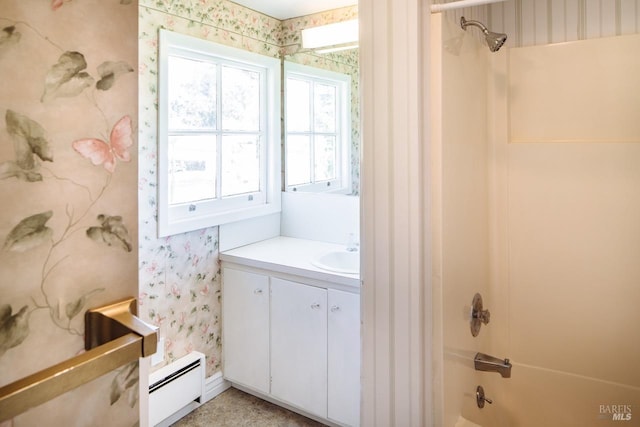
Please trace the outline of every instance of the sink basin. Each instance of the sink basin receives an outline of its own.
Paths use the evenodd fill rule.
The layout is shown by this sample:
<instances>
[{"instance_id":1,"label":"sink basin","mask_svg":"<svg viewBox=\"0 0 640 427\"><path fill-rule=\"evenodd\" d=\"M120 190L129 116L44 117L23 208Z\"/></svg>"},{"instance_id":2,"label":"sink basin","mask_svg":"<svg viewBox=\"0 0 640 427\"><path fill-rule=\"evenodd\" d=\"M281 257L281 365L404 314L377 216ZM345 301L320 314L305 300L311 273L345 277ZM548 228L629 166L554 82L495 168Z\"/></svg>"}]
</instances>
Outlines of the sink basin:
<instances>
[{"instance_id":1,"label":"sink basin","mask_svg":"<svg viewBox=\"0 0 640 427\"><path fill-rule=\"evenodd\" d=\"M345 251L332 251L324 254L312 261L312 264L322 269L334 272L352 274L359 274L360 266L360 254L357 250L352 252L344 250Z\"/></svg>"}]
</instances>

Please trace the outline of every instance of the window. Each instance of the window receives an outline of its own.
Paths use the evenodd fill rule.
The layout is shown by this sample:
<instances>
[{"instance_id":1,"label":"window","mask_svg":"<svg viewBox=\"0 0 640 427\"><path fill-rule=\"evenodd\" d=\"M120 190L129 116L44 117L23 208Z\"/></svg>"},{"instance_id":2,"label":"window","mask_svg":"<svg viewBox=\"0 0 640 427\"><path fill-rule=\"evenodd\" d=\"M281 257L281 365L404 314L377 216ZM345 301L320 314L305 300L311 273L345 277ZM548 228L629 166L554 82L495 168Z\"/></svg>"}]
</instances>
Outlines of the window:
<instances>
[{"instance_id":1,"label":"window","mask_svg":"<svg viewBox=\"0 0 640 427\"><path fill-rule=\"evenodd\" d=\"M287 62L285 62L285 106L286 112L285 124L286 130L285 135L286 187L287 191L304 191L349 193L351 189L350 160L351 125L350 120L351 101L350 86L351 78L347 75Z\"/></svg>"},{"instance_id":2,"label":"window","mask_svg":"<svg viewBox=\"0 0 640 427\"><path fill-rule=\"evenodd\" d=\"M280 60L160 29L159 112L159 178L158 217L159 235L164 236L273 213L280 211L280 87Z\"/></svg>"}]
</instances>

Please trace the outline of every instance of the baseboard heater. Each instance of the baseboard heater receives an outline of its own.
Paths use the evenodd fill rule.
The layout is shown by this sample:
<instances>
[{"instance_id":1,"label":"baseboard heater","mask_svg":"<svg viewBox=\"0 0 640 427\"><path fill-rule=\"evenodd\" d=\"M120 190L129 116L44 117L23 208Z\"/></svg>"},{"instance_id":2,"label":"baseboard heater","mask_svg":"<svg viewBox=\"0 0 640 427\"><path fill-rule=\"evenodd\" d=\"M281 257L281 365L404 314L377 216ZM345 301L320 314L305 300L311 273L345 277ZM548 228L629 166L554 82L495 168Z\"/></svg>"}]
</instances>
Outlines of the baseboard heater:
<instances>
[{"instance_id":1,"label":"baseboard heater","mask_svg":"<svg viewBox=\"0 0 640 427\"><path fill-rule=\"evenodd\" d=\"M190 405L196 407L203 401L205 388L205 355L198 352L192 352L187 355L150 374L149 381L149 421L151 426L156 426L172 415Z\"/></svg>"}]
</instances>

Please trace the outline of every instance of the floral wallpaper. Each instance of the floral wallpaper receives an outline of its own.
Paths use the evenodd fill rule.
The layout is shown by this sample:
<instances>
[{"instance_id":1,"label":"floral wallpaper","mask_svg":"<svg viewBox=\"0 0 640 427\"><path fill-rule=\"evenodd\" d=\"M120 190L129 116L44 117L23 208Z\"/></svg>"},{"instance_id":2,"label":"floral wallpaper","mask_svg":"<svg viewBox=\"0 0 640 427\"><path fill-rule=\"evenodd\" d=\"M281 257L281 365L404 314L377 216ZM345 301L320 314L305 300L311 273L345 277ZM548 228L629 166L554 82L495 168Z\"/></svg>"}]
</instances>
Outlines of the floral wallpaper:
<instances>
[{"instance_id":1,"label":"floral wallpaper","mask_svg":"<svg viewBox=\"0 0 640 427\"><path fill-rule=\"evenodd\" d=\"M4 385L84 352L84 311L137 293L137 198L135 188L137 177L137 82L136 9L130 0L3 0L0 9L0 72L4 83L0 87L0 246L0 385ZM138 421L138 365L134 363L7 421L7 425L52 425L92 425L107 417L117 425L135 425ZM54 416L47 407L64 401L74 402L57 408ZM78 405L92 410L78 414Z\"/></svg>"},{"instance_id":2,"label":"floral wallpaper","mask_svg":"<svg viewBox=\"0 0 640 427\"><path fill-rule=\"evenodd\" d=\"M285 30L283 22L228 1L194 0L139 0L139 141L139 249L140 253L139 276L140 283L139 298L142 318L160 327L160 335L165 341L165 362L152 368L156 369L194 350L204 353L207 358L207 377L221 370L221 291L217 227L157 239L157 177L157 73L158 29L162 28L273 57L280 57L285 49L292 52L293 46L300 38L300 29L308 25L315 25L353 18L356 13L356 8L346 8L295 20L283 21L290 26ZM357 65L357 53L345 57L337 56L329 61L333 67L352 68ZM359 159L359 150L354 149L354 157Z\"/></svg>"},{"instance_id":3,"label":"floral wallpaper","mask_svg":"<svg viewBox=\"0 0 640 427\"><path fill-rule=\"evenodd\" d=\"M218 227L157 239L157 177L157 69L158 29L161 28L276 57L280 54L277 39L279 32L279 21L226 1L206 2L196 1L166 2L142 0L139 9L140 113L139 206L140 230L140 314L148 321L158 326L165 345L165 362L153 368L158 368L194 350L205 353L207 362L207 377L221 370L221 290L218 245Z\"/></svg>"}]
</instances>

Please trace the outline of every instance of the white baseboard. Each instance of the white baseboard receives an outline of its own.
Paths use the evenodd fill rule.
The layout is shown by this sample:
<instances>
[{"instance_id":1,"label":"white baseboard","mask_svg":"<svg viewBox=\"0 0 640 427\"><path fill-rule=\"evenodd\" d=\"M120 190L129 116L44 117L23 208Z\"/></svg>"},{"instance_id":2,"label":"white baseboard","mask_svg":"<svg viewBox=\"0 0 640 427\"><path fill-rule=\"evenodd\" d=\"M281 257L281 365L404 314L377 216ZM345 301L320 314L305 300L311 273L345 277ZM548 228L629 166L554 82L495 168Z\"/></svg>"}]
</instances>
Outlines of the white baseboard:
<instances>
[{"instance_id":1,"label":"white baseboard","mask_svg":"<svg viewBox=\"0 0 640 427\"><path fill-rule=\"evenodd\" d=\"M205 393L204 398L202 403L207 402L231 387L231 383L223 378L222 372L218 372L210 377L205 379Z\"/></svg>"},{"instance_id":2,"label":"white baseboard","mask_svg":"<svg viewBox=\"0 0 640 427\"><path fill-rule=\"evenodd\" d=\"M225 380L222 375L222 372L218 372L210 377L205 379L205 390L202 402L192 402L183 408L167 418L157 425L157 427L168 427L175 423L202 405L231 387L231 383Z\"/></svg>"}]
</instances>

